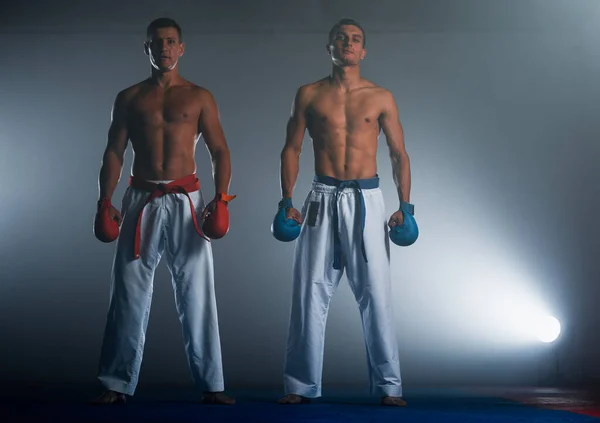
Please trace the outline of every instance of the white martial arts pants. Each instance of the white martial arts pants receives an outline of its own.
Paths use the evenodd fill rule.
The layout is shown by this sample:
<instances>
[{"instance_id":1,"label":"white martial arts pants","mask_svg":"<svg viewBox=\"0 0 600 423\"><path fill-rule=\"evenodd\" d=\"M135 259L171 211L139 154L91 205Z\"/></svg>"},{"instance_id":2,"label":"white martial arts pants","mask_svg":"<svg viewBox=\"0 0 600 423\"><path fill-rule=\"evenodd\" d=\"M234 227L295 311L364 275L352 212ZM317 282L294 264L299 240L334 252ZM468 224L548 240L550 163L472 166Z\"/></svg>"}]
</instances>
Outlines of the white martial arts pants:
<instances>
[{"instance_id":1,"label":"white martial arts pants","mask_svg":"<svg viewBox=\"0 0 600 423\"><path fill-rule=\"evenodd\" d=\"M388 230L383 196L380 187L362 190L366 209L365 226L363 236L367 261L363 257L360 240L360 225L356 225L358 192L351 188L340 189L338 200L334 203L336 187L313 181L312 189L309 193L302 208L303 222L300 234L296 242L293 272L293 294L284 373L284 393L312 398L321 397L321 387L325 329L330 301L337 288L345 267L350 286L356 299L361 316L367 356L371 395L402 396L402 386L392 304ZM334 240L332 223L333 207L337 207L342 257L341 269L333 269L334 249Z\"/></svg>"},{"instance_id":2,"label":"white martial arts pants","mask_svg":"<svg viewBox=\"0 0 600 423\"><path fill-rule=\"evenodd\" d=\"M145 337L152 297L154 273L164 251L171 276L176 305L182 328L185 350L194 383L201 391L224 391L220 341L214 285L212 246L195 231L188 197L183 194L168 194L154 199L145 206L141 227L141 258L134 260L134 241L137 217L150 193L129 186L124 196L122 207L123 222L117 243L112 272L110 302L101 353L98 378L107 389L131 395L135 392L142 360ZM188 194L193 202L199 222L204 206L202 195L199 190Z\"/></svg>"}]
</instances>

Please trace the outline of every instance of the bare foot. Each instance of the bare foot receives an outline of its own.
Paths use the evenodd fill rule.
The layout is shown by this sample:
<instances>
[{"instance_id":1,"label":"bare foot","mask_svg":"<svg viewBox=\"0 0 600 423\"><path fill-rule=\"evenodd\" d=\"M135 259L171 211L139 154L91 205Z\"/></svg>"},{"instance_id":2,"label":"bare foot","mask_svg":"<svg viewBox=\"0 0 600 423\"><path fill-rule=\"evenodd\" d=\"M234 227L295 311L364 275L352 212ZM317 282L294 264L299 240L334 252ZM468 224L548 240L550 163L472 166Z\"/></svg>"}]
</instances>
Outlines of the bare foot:
<instances>
[{"instance_id":1,"label":"bare foot","mask_svg":"<svg viewBox=\"0 0 600 423\"><path fill-rule=\"evenodd\" d=\"M203 395L202 402L203 404L224 405L231 405L235 404L235 400L232 398L227 396L221 392L205 392Z\"/></svg>"},{"instance_id":2,"label":"bare foot","mask_svg":"<svg viewBox=\"0 0 600 423\"><path fill-rule=\"evenodd\" d=\"M126 398L124 394L112 390L108 390L103 392L100 396L91 402L94 405L105 405L122 404L126 404Z\"/></svg>"},{"instance_id":3,"label":"bare foot","mask_svg":"<svg viewBox=\"0 0 600 423\"><path fill-rule=\"evenodd\" d=\"M408 404L401 398L403 397L399 397L385 396L387 397L383 397L381 401L381 405L385 406L389 406L402 407L406 406Z\"/></svg>"},{"instance_id":4,"label":"bare foot","mask_svg":"<svg viewBox=\"0 0 600 423\"><path fill-rule=\"evenodd\" d=\"M278 403L279 404L289 405L306 404L310 403L310 399L296 394L288 394L279 400Z\"/></svg>"}]
</instances>

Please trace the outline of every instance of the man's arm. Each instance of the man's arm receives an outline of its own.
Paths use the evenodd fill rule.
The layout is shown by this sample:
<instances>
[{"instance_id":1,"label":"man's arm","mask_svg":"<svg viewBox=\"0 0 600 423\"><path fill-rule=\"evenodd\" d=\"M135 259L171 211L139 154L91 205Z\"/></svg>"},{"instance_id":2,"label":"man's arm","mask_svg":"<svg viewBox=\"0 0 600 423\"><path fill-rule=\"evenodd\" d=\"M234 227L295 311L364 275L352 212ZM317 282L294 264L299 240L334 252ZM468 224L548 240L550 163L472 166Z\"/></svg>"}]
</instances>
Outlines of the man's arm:
<instances>
[{"instance_id":1,"label":"man's arm","mask_svg":"<svg viewBox=\"0 0 600 423\"><path fill-rule=\"evenodd\" d=\"M116 98L113 107L111 119L111 124L109 129L107 145L103 157L99 177L99 199L107 198L111 199L115 189L121 176L125 152L128 144L129 138L127 123L127 104L126 97L124 92L120 92Z\"/></svg>"},{"instance_id":2,"label":"man's arm","mask_svg":"<svg viewBox=\"0 0 600 423\"><path fill-rule=\"evenodd\" d=\"M231 179L231 172L230 153L220 121L218 109L216 102L212 94L206 90L202 90L201 94L202 102L202 109L199 120L199 129L202 133L203 137L211 158L213 170L213 175L215 187L215 194L220 193L228 193Z\"/></svg>"},{"instance_id":3,"label":"man's arm","mask_svg":"<svg viewBox=\"0 0 600 423\"><path fill-rule=\"evenodd\" d=\"M411 177L410 166L410 160L405 148L403 129L399 119L399 114L397 106L392 94L386 91L384 103L384 110L380 117L380 121L389 149L391 159L394 181L397 188L399 200L403 202L410 202Z\"/></svg>"},{"instance_id":4,"label":"man's arm","mask_svg":"<svg viewBox=\"0 0 600 423\"><path fill-rule=\"evenodd\" d=\"M290 117L287 124L285 144L281 153L281 167L280 171L281 177L281 186L282 198L292 198L294 188L299 172L299 160L302 149L302 145L306 127L306 119L307 87L304 86L299 88L294 99Z\"/></svg>"}]
</instances>

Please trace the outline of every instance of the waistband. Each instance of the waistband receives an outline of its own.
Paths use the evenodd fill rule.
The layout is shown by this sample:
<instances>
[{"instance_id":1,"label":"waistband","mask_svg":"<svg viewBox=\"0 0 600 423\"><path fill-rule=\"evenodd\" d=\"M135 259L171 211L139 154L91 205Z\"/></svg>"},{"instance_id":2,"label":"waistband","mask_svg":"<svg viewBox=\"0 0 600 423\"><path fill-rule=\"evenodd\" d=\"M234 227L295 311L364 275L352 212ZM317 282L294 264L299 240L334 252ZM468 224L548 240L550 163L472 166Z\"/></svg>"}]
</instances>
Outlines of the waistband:
<instances>
[{"instance_id":1,"label":"waistband","mask_svg":"<svg viewBox=\"0 0 600 423\"><path fill-rule=\"evenodd\" d=\"M140 257L141 231L141 225L144 208L147 204L155 198L160 197L164 195L176 193L184 194L188 197L193 223L197 233L207 241L210 241L203 233L197 220L195 208L191 199L188 193L200 190L200 183L195 173L172 181L168 183L158 183L132 176L129 180L130 187L150 192L137 217L136 230L133 255L135 260Z\"/></svg>"},{"instance_id":2,"label":"waistband","mask_svg":"<svg viewBox=\"0 0 600 423\"><path fill-rule=\"evenodd\" d=\"M347 180L340 180L331 176L321 175L315 174L313 181L322 184L340 189L347 188L372 189L379 187L379 179L378 175L372 178L359 179Z\"/></svg>"},{"instance_id":3,"label":"waistband","mask_svg":"<svg viewBox=\"0 0 600 423\"><path fill-rule=\"evenodd\" d=\"M172 193L186 193L198 191L200 188L200 183L195 173L166 183L151 181L134 176L129 177L129 185L134 188L161 195Z\"/></svg>"}]
</instances>

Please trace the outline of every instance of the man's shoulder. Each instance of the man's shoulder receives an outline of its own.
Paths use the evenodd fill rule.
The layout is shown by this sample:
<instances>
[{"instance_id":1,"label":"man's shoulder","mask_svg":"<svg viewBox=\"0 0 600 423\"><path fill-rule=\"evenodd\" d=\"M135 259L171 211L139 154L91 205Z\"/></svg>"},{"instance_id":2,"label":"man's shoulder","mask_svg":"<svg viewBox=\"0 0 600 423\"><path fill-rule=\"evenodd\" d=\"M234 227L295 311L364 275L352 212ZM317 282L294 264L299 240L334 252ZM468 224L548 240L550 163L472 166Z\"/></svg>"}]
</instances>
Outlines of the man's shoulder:
<instances>
[{"instance_id":1,"label":"man's shoulder","mask_svg":"<svg viewBox=\"0 0 600 423\"><path fill-rule=\"evenodd\" d=\"M363 83L362 88L369 90L373 95L384 97L393 97L393 95L390 90L369 80L365 79L363 79Z\"/></svg>"},{"instance_id":2,"label":"man's shoulder","mask_svg":"<svg viewBox=\"0 0 600 423\"><path fill-rule=\"evenodd\" d=\"M330 87L330 76L326 76L318 80L308 83L304 86L307 90L311 90L314 92L316 92L320 90L326 89Z\"/></svg>"},{"instance_id":3,"label":"man's shoulder","mask_svg":"<svg viewBox=\"0 0 600 423\"><path fill-rule=\"evenodd\" d=\"M203 103L207 101L211 102L214 101L214 97L211 91L207 88L198 84L191 82L186 80L180 87L188 93Z\"/></svg>"},{"instance_id":4,"label":"man's shoulder","mask_svg":"<svg viewBox=\"0 0 600 423\"><path fill-rule=\"evenodd\" d=\"M373 83L369 81L366 81L365 89L367 90L371 99L383 109L386 110L392 109L395 107L396 101L392 92L388 89L379 85Z\"/></svg>"},{"instance_id":5,"label":"man's shoulder","mask_svg":"<svg viewBox=\"0 0 600 423\"><path fill-rule=\"evenodd\" d=\"M303 85L301 86L306 88L307 89L318 89L328 85L329 81L329 76L325 76L325 77L319 79L315 81L310 82Z\"/></svg>"},{"instance_id":6,"label":"man's shoulder","mask_svg":"<svg viewBox=\"0 0 600 423\"><path fill-rule=\"evenodd\" d=\"M306 83L300 86L297 90L297 96L299 100L308 101L326 85L328 81L328 77L323 78L316 81Z\"/></svg>"},{"instance_id":7,"label":"man's shoulder","mask_svg":"<svg viewBox=\"0 0 600 423\"><path fill-rule=\"evenodd\" d=\"M130 100L142 90L144 86L146 86L148 82L147 80L143 80L136 83L125 88L118 92L116 97L117 101L121 101L121 102Z\"/></svg>"}]
</instances>

